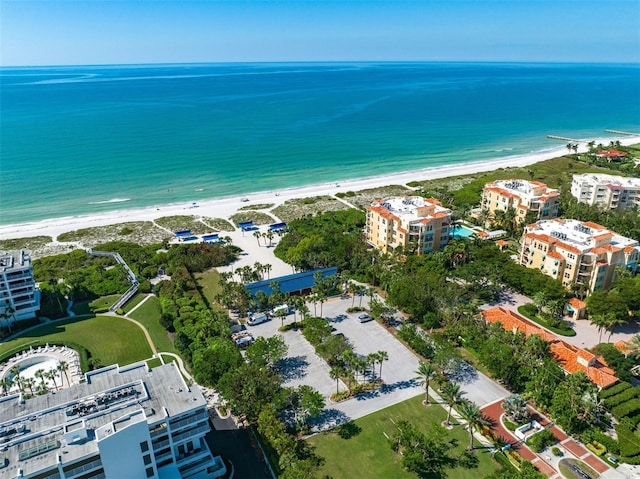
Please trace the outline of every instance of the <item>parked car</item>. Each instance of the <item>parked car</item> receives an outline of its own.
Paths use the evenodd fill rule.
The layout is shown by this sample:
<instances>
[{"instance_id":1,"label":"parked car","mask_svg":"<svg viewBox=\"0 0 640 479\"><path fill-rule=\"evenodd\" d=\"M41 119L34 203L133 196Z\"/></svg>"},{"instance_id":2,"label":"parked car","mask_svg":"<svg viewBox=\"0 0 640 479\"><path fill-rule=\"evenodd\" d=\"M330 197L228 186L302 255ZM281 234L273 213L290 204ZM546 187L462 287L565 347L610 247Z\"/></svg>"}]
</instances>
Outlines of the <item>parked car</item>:
<instances>
[{"instance_id":1,"label":"parked car","mask_svg":"<svg viewBox=\"0 0 640 479\"><path fill-rule=\"evenodd\" d=\"M365 313L358 315L358 320L362 323L368 322L373 320L374 318L370 315Z\"/></svg>"},{"instance_id":2,"label":"parked car","mask_svg":"<svg viewBox=\"0 0 640 479\"><path fill-rule=\"evenodd\" d=\"M239 338L235 340L235 342L237 346L243 349L249 346L254 343L254 338L251 336L245 336Z\"/></svg>"},{"instance_id":3,"label":"parked car","mask_svg":"<svg viewBox=\"0 0 640 479\"><path fill-rule=\"evenodd\" d=\"M290 306L286 305L285 303L274 308L269 314L273 317L277 317L280 312L284 311L286 315L288 315L292 312Z\"/></svg>"},{"instance_id":4,"label":"parked car","mask_svg":"<svg viewBox=\"0 0 640 479\"><path fill-rule=\"evenodd\" d=\"M255 313L251 315L250 315L249 319L247 322L248 325L253 326L263 323L268 321L269 319L265 313Z\"/></svg>"}]
</instances>

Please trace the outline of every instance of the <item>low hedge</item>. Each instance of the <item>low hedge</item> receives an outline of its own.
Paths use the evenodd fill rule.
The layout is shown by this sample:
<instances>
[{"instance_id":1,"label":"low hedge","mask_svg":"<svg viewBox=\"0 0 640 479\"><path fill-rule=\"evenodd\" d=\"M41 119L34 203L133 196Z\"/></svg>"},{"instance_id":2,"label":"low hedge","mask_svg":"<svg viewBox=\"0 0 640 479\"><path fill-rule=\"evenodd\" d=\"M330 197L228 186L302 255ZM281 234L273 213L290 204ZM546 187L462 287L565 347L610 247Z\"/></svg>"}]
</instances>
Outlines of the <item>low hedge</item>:
<instances>
[{"instance_id":1,"label":"low hedge","mask_svg":"<svg viewBox=\"0 0 640 479\"><path fill-rule=\"evenodd\" d=\"M640 399L634 398L623 403L611 409L611 413L619 420L622 418L640 413Z\"/></svg>"},{"instance_id":2,"label":"low hedge","mask_svg":"<svg viewBox=\"0 0 640 479\"><path fill-rule=\"evenodd\" d=\"M634 387L630 383L626 382L620 382L608 388L602 390L599 394L600 398L604 400L609 397L614 396L628 389Z\"/></svg>"},{"instance_id":3,"label":"low hedge","mask_svg":"<svg viewBox=\"0 0 640 479\"><path fill-rule=\"evenodd\" d=\"M597 455L600 456L604 455L607 451L607 448L603 445L598 442L594 441L592 441L586 444L586 445L588 449Z\"/></svg>"},{"instance_id":4,"label":"low hedge","mask_svg":"<svg viewBox=\"0 0 640 479\"><path fill-rule=\"evenodd\" d=\"M618 436L618 441L620 453L623 457L628 458L638 456L638 460L640 460L640 437L636 434L624 424L618 424L614 427Z\"/></svg>"},{"instance_id":5,"label":"low hedge","mask_svg":"<svg viewBox=\"0 0 640 479\"><path fill-rule=\"evenodd\" d=\"M588 443L593 441L598 443L604 446L607 450L609 452L616 455L620 454L619 446L617 441L611 437L597 430L590 430L585 434L583 436L583 442Z\"/></svg>"},{"instance_id":6,"label":"low hedge","mask_svg":"<svg viewBox=\"0 0 640 479\"><path fill-rule=\"evenodd\" d=\"M640 388L628 388L620 393L613 396L607 398L603 401L605 406L610 409L632 399L636 398L640 396Z\"/></svg>"}]
</instances>

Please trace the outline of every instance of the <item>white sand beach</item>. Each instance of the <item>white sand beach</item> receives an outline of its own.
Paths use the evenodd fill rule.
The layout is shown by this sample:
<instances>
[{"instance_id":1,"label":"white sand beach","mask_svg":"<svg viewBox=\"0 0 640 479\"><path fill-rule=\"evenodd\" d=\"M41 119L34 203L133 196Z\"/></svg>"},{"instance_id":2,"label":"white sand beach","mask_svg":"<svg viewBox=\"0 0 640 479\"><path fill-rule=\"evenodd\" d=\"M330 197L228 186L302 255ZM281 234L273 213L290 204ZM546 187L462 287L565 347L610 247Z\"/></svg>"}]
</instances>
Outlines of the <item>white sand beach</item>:
<instances>
[{"instance_id":1,"label":"white sand beach","mask_svg":"<svg viewBox=\"0 0 640 479\"><path fill-rule=\"evenodd\" d=\"M327 195L334 195L339 192L354 191L390 185L405 185L410 182L427 180L494 170L499 168L522 167L563 155L567 153L566 145L528 154L482 161L398 173L394 174L341 181L336 183L326 183L276 191L260 192L241 196L207 200L198 202L198 208L194 209L191 204L174 204L138 209L117 210L100 214L50 219L36 222L0 226L0 239L23 238L37 236L50 236L55 239L59 234L84 228L108 225L131 221L150 221L161 217L186 214L222 218L228 218L244 206L260 203L272 203L276 206L290 199ZM638 137L615 138L624 146L640 142ZM608 144L613 138L593 140L597 143ZM579 152L587 151L586 140L579 147Z\"/></svg>"}]
</instances>

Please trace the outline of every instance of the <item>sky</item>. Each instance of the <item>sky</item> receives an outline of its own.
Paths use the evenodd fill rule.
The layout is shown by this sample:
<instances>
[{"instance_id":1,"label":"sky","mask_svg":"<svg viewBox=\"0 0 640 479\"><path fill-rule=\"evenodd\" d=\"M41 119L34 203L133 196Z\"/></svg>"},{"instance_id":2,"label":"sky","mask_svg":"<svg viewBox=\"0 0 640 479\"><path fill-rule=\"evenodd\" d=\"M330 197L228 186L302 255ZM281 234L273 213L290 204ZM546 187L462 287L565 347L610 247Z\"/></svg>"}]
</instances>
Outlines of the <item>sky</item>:
<instances>
[{"instance_id":1,"label":"sky","mask_svg":"<svg viewBox=\"0 0 640 479\"><path fill-rule=\"evenodd\" d=\"M415 0L411 1L369 0L352 1L330 0L269 1L219 0L98 0L84 1L62 0L0 0L0 66L81 65L98 64L229 62L328 61L478 61L640 63L640 0L499 0Z\"/></svg>"}]
</instances>

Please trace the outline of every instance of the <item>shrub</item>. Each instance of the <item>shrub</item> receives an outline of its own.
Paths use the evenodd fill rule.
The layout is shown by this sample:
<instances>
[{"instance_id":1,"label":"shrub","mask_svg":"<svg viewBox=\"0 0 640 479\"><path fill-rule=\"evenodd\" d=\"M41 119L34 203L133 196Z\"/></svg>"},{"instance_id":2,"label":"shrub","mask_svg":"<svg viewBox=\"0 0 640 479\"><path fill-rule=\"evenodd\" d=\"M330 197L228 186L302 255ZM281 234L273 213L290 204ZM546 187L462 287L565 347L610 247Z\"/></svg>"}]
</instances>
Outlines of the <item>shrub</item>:
<instances>
[{"instance_id":1,"label":"shrub","mask_svg":"<svg viewBox=\"0 0 640 479\"><path fill-rule=\"evenodd\" d=\"M506 419L504 419L503 422L504 427L510 431L515 431L515 430L518 426L518 425Z\"/></svg>"},{"instance_id":2,"label":"shrub","mask_svg":"<svg viewBox=\"0 0 640 479\"><path fill-rule=\"evenodd\" d=\"M640 399L636 398L625 402L611 409L612 414L618 419L628 416L630 416L634 413L640 412Z\"/></svg>"},{"instance_id":3,"label":"shrub","mask_svg":"<svg viewBox=\"0 0 640 479\"><path fill-rule=\"evenodd\" d=\"M622 382L618 383L599 392L600 398L605 399L612 396L616 395L632 387L631 383L626 382Z\"/></svg>"},{"instance_id":4,"label":"shrub","mask_svg":"<svg viewBox=\"0 0 640 479\"><path fill-rule=\"evenodd\" d=\"M616 433L618 434L618 441L620 454L626 458L640 455L640 437L635 434L627 425L620 423L615 426Z\"/></svg>"},{"instance_id":5,"label":"shrub","mask_svg":"<svg viewBox=\"0 0 640 479\"><path fill-rule=\"evenodd\" d=\"M607 408L612 408L627 401L640 396L640 388L628 388L620 393L609 397L604 400L604 403Z\"/></svg>"},{"instance_id":6,"label":"shrub","mask_svg":"<svg viewBox=\"0 0 640 479\"><path fill-rule=\"evenodd\" d=\"M552 445L556 443L557 441L554 435L547 429L543 429L543 430L535 434L529 439L528 438L527 444L534 452L539 453L547 447Z\"/></svg>"},{"instance_id":7,"label":"shrub","mask_svg":"<svg viewBox=\"0 0 640 479\"><path fill-rule=\"evenodd\" d=\"M551 450L554 455L555 456L559 457L563 455L563 453L561 449L555 446L551 448Z\"/></svg>"},{"instance_id":8,"label":"shrub","mask_svg":"<svg viewBox=\"0 0 640 479\"><path fill-rule=\"evenodd\" d=\"M594 441L592 441L586 444L587 448L597 455L600 456L604 455L607 451L607 448L603 445L598 442Z\"/></svg>"},{"instance_id":9,"label":"shrub","mask_svg":"<svg viewBox=\"0 0 640 479\"><path fill-rule=\"evenodd\" d=\"M615 454L620 454L618 443L616 440L600 431L596 430L589 430L584 434L583 438L583 442L588 443L594 441L602 445L606 448L608 452Z\"/></svg>"}]
</instances>

